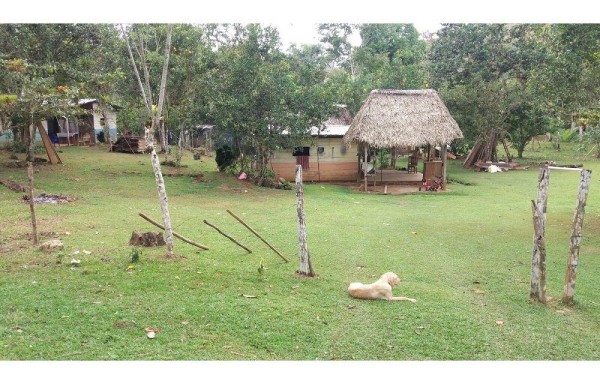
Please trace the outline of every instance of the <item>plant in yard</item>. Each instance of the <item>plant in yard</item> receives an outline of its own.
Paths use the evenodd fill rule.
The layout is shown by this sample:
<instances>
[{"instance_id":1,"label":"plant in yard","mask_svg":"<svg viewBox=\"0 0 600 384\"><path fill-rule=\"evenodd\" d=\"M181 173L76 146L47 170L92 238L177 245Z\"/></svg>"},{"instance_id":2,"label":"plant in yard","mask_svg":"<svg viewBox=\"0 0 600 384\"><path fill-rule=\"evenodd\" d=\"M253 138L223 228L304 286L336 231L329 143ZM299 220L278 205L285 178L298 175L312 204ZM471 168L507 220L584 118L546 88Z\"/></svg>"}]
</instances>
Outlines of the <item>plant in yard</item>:
<instances>
[{"instance_id":1,"label":"plant in yard","mask_svg":"<svg viewBox=\"0 0 600 384\"><path fill-rule=\"evenodd\" d=\"M585 146L591 148L590 152L595 149L596 153L596 157L600 158L600 126L587 127L587 128L584 134L584 138L583 142Z\"/></svg>"},{"instance_id":2,"label":"plant in yard","mask_svg":"<svg viewBox=\"0 0 600 384\"><path fill-rule=\"evenodd\" d=\"M131 262L132 263L134 264L139 262L142 254L142 251L138 248L132 248L130 252L130 256Z\"/></svg>"}]
</instances>

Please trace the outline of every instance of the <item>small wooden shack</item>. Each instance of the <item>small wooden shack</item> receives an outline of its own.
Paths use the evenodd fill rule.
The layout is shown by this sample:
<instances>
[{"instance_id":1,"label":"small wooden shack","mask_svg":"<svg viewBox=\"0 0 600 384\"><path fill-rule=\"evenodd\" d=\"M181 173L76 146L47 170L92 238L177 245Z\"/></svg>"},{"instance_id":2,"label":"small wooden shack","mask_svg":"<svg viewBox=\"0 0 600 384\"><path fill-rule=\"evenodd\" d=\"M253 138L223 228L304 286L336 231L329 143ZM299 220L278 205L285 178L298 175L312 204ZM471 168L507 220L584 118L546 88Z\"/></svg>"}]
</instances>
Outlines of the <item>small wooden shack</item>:
<instances>
[{"instance_id":1,"label":"small wooden shack","mask_svg":"<svg viewBox=\"0 0 600 384\"><path fill-rule=\"evenodd\" d=\"M344 138L344 143L349 146L353 143L358 144L363 160L368 158L369 147L384 148L435 146L440 146L440 161L429 165L425 163L423 171L424 179L435 167L440 169L434 173L440 173L445 185L446 177L446 164L447 158L446 145L456 139L462 138L463 134L436 91L432 89L422 90L373 90L369 95L354 118ZM364 189L368 191L367 173L363 171L364 181ZM364 169L369 169L365 164Z\"/></svg>"}]
</instances>

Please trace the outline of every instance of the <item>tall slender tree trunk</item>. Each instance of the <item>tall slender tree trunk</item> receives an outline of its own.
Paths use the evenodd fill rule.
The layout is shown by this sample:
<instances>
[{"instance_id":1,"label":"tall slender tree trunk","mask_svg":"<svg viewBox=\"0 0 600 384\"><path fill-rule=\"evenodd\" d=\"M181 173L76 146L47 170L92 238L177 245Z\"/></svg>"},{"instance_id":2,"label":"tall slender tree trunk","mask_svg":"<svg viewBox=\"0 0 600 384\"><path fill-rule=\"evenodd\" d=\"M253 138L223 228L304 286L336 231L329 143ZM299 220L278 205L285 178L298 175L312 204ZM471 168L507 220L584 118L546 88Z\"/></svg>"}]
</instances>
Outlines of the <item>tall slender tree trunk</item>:
<instances>
[{"instance_id":1,"label":"tall slender tree trunk","mask_svg":"<svg viewBox=\"0 0 600 384\"><path fill-rule=\"evenodd\" d=\"M34 124L33 118L33 114L31 114L31 118L30 123L28 129L28 139L27 154L26 161L30 162L34 162L35 140L36 127Z\"/></svg>"},{"instance_id":2,"label":"tall slender tree trunk","mask_svg":"<svg viewBox=\"0 0 600 384\"><path fill-rule=\"evenodd\" d=\"M173 232L171 224L170 215L168 204L168 198L163 176L161 171L160 162L153 143L149 147L151 148L150 157L158 193L160 207L164 225L166 249L166 256L170 258L174 256L173 248L174 248ZM147 130L146 140L153 140L150 133Z\"/></svg>"},{"instance_id":3,"label":"tall slender tree trunk","mask_svg":"<svg viewBox=\"0 0 600 384\"><path fill-rule=\"evenodd\" d=\"M158 105L155 111L152 104L152 98L148 70L146 66L145 54L143 48L143 41L140 41L140 48L137 52L141 60L144 77L143 82L134 58L128 36L125 27L122 27L128 49L130 58L146 108L152 119L150 129L146 129L146 152L150 153L152 166L154 174L159 197L160 208L164 226L167 257L173 257L173 234L168 204L168 200L165 185L160 166L160 162L157 155L154 142L154 135L159 127L164 103L171 46L171 40L173 27L170 23L167 28L167 35L164 53L164 60L160 83Z\"/></svg>"}]
</instances>

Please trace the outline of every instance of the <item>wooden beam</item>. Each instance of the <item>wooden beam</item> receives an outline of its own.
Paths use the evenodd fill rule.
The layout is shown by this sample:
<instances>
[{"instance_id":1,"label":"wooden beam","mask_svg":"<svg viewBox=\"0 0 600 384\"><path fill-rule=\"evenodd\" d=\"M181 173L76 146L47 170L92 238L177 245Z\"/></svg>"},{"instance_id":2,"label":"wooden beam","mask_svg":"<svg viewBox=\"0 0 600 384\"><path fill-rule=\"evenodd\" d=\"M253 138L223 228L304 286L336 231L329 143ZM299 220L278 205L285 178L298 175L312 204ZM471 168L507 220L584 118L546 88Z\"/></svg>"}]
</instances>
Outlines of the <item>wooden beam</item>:
<instances>
[{"instance_id":1,"label":"wooden beam","mask_svg":"<svg viewBox=\"0 0 600 384\"><path fill-rule=\"evenodd\" d=\"M38 122L36 125L40 134L43 143L51 165L62 164L62 162L55 149L48 135L41 122Z\"/></svg>"},{"instance_id":2,"label":"wooden beam","mask_svg":"<svg viewBox=\"0 0 600 384\"><path fill-rule=\"evenodd\" d=\"M443 144L440 144L441 148L440 154L442 161L442 179L443 183L442 190L446 190L447 178L447 146L445 143L441 143Z\"/></svg>"},{"instance_id":3,"label":"wooden beam","mask_svg":"<svg viewBox=\"0 0 600 384\"><path fill-rule=\"evenodd\" d=\"M195 242L180 235L173 231L172 232L173 236L174 236L187 243L195 246L204 250L208 250L209 248L208 247L201 244ZM147 216L144 214L140 212L138 212L139 216L161 229L164 230L164 226L151 219Z\"/></svg>"},{"instance_id":4,"label":"wooden beam","mask_svg":"<svg viewBox=\"0 0 600 384\"><path fill-rule=\"evenodd\" d=\"M237 245L245 250L249 253L252 253L252 250L243 245L230 236L221 231L219 228L205 220L203 220L204 223L209 226L216 230L217 232L225 237Z\"/></svg>"},{"instance_id":5,"label":"wooden beam","mask_svg":"<svg viewBox=\"0 0 600 384\"><path fill-rule=\"evenodd\" d=\"M228 213L249 230L262 241L271 249L285 261L288 262L290 261L284 256L275 248L268 242L259 234L252 228L241 219L232 212L230 210L226 210Z\"/></svg>"}]
</instances>

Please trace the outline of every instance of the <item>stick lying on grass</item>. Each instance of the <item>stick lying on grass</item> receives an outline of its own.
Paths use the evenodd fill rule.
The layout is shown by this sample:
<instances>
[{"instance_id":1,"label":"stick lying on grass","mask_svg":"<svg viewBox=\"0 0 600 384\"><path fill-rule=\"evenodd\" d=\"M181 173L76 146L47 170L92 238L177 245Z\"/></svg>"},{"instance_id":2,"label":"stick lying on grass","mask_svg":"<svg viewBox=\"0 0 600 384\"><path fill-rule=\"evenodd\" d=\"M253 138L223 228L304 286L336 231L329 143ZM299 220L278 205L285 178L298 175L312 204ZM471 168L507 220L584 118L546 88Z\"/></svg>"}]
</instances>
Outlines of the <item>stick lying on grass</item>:
<instances>
[{"instance_id":1,"label":"stick lying on grass","mask_svg":"<svg viewBox=\"0 0 600 384\"><path fill-rule=\"evenodd\" d=\"M204 250L209 250L209 248L208 247L201 244L197 243L178 234L173 231L173 236L174 236L187 243L195 246ZM149 222L160 228L164 230L164 227L155 221L151 219L147 216L140 212L138 212L139 216L140 216Z\"/></svg>"},{"instance_id":2,"label":"stick lying on grass","mask_svg":"<svg viewBox=\"0 0 600 384\"><path fill-rule=\"evenodd\" d=\"M241 244L233 238L230 236L221 231L221 230L214 225L205 220L203 220L204 223L209 226L213 228L219 233L247 251L248 253L252 253L252 251L248 248Z\"/></svg>"},{"instance_id":3,"label":"stick lying on grass","mask_svg":"<svg viewBox=\"0 0 600 384\"><path fill-rule=\"evenodd\" d=\"M237 216L229 210L226 210L227 212L248 229L261 240L267 245L285 261L288 262L290 261L284 256L276 249L269 243L259 234L242 220L242 219Z\"/></svg>"}]
</instances>

